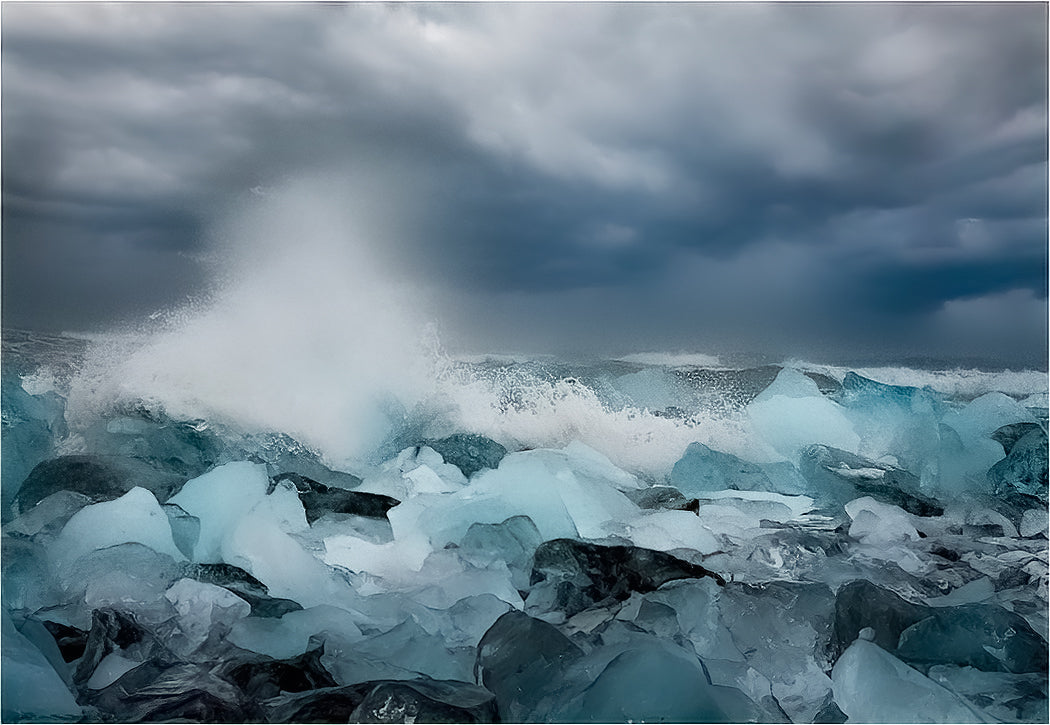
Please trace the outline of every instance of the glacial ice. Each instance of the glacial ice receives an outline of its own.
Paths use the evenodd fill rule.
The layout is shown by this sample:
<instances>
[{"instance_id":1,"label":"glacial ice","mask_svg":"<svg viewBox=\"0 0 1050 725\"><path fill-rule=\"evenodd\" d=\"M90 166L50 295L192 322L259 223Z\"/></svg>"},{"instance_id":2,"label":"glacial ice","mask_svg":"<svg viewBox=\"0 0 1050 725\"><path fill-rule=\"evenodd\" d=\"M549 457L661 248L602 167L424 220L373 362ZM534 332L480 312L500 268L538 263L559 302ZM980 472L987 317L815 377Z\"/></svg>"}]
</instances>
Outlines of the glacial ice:
<instances>
[{"instance_id":1,"label":"glacial ice","mask_svg":"<svg viewBox=\"0 0 1050 725\"><path fill-rule=\"evenodd\" d=\"M440 455L446 463L458 467L466 478L470 478L479 471L485 469L495 469L508 451L503 445L484 436L473 434L454 434L441 439L427 441L428 446Z\"/></svg>"},{"instance_id":2,"label":"glacial ice","mask_svg":"<svg viewBox=\"0 0 1050 725\"><path fill-rule=\"evenodd\" d=\"M341 608L329 605L319 605L302 610L290 612L279 618L240 618L233 624L229 637L230 641L240 647L278 659L288 658L305 653L310 647L311 637L322 635L332 638L352 641L361 639L361 632L357 624L360 618Z\"/></svg>"},{"instance_id":3,"label":"glacial ice","mask_svg":"<svg viewBox=\"0 0 1050 725\"><path fill-rule=\"evenodd\" d=\"M49 496L63 490L73 491L87 496L96 503L118 498L134 488L145 488L154 493L158 500L165 501L184 479L173 473L156 469L147 463L137 459L123 456L68 455L40 462L28 475L15 496L14 507L16 514L24 513Z\"/></svg>"},{"instance_id":4,"label":"glacial ice","mask_svg":"<svg viewBox=\"0 0 1050 725\"><path fill-rule=\"evenodd\" d=\"M695 497L707 492L729 489L757 491L772 491L772 483L759 466L745 462L733 455L715 451L700 443L695 442L690 444L682 458L674 466L670 475L670 483L686 496Z\"/></svg>"},{"instance_id":5,"label":"glacial ice","mask_svg":"<svg viewBox=\"0 0 1050 725\"><path fill-rule=\"evenodd\" d=\"M194 550L193 560L204 563L219 563L223 561L221 553L223 541L234 529L238 521L265 499L269 483L264 466L247 462L232 462L216 468L205 474L186 482L178 493L171 497L166 503L178 505L188 514L197 518L200 523L200 534ZM305 513L301 513L302 522L305 529Z\"/></svg>"},{"instance_id":6,"label":"glacial ice","mask_svg":"<svg viewBox=\"0 0 1050 725\"><path fill-rule=\"evenodd\" d=\"M4 376L0 389L3 411L0 439L2 443L2 455L0 459L0 475L4 483L0 493L0 499L6 516L8 508L26 478L37 465L54 455L57 443L68 431L64 415L64 400L54 391L33 395L24 389L22 382Z\"/></svg>"},{"instance_id":7,"label":"glacial ice","mask_svg":"<svg viewBox=\"0 0 1050 725\"><path fill-rule=\"evenodd\" d=\"M876 546L882 546L904 541L917 541L919 536L909 514L897 506L881 503L870 497L862 497L846 504L844 508L852 521L848 534L865 544Z\"/></svg>"},{"instance_id":8,"label":"glacial ice","mask_svg":"<svg viewBox=\"0 0 1050 725\"><path fill-rule=\"evenodd\" d=\"M9 614L6 610L3 614L2 646L3 664L0 695L0 711L5 722L16 722L78 721L84 711L65 684L41 652L17 630Z\"/></svg>"},{"instance_id":9,"label":"glacial ice","mask_svg":"<svg viewBox=\"0 0 1050 725\"><path fill-rule=\"evenodd\" d=\"M836 704L851 721L877 723L900 723L904 722L947 723L980 722L981 718L960 698L893 656L871 641L857 639L837 660L832 671L833 692Z\"/></svg>"},{"instance_id":10,"label":"glacial ice","mask_svg":"<svg viewBox=\"0 0 1050 725\"><path fill-rule=\"evenodd\" d=\"M223 634L229 631L238 620L248 616L251 612L251 605L227 589L211 584L204 583L188 578L182 578L165 591L165 596L173 605L177 613L177 635L179 642L179 648L188 653L203 644L216 626L221 627Z\"/></svg>"},{"instance_id":11,"label":"glacial ice","mask_svg":"<svg viewBox=\"0 0 1050 725\"><path fill-rule=\"evenodd\" d=\"M672 648L654 645L641 649L630 649L616 656L586 689L578 699L555 716L558 721L607 723L652 720L666 722L750 722L758 719L755 705L740 690L710 684L699 662Z\"/></svg>"},{"instance_id":12,"label":"glacial ice","mask_svg":"<svg viewBox=\"0 0 1050 725\"><path fill-rule=\"evenodd\" d=\"M145 489L136 487L116 500L86 506L72 516L56 539L51 551L60 567L70 567L82 555L95 550L126 543L140 543L159 553L168 555L177 560L185 558L174 542L167 517L152 493Z\"/></svg>"},{"instance_id":13,"label":"glacial ice","mask_svg":"<svg viewBox=\"0 0 1050 725\"><path fill-rule=\"evenodd\" d=\"M762 439L781 456L789 460L796 460L799 450L805 446L817 443L856 452L860 446L860 438L840 405L822 396L815 382L801 373L785 367L771 385L748 404L747 411L752 425Z\"/></svg>"}]
</instances>

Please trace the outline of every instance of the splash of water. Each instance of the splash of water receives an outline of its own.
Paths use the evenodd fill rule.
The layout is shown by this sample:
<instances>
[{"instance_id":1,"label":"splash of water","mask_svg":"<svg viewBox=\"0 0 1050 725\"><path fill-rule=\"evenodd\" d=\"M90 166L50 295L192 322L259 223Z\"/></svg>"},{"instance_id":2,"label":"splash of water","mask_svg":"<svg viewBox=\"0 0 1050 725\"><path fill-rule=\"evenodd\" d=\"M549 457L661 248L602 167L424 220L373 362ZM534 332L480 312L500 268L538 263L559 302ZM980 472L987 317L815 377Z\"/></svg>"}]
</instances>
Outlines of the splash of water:
<instances>
[{"instance_id":1,"label":"splash of water","mask_svg":"<svg viewBox=\"0 0 1050 725\"><path fill-rule=\"evenodd\" d=\"M284 431L326 452L334 460L352 459L373 445L384 430L383 409L391 396L409 407L425 392L428 358L421 346L425 318L415 307L411 287L392 278L378 258L375 230L347 210L351 205L321 184L300 182L232 216L225 225L225 237L213 261L214 285L208 300L172 312L150 329L109 335L93 349L70 395L72 415L88 416L115 401L134 401L161 407L171 416L226 421L244 429Z\"/></svg>"}]
</instances>

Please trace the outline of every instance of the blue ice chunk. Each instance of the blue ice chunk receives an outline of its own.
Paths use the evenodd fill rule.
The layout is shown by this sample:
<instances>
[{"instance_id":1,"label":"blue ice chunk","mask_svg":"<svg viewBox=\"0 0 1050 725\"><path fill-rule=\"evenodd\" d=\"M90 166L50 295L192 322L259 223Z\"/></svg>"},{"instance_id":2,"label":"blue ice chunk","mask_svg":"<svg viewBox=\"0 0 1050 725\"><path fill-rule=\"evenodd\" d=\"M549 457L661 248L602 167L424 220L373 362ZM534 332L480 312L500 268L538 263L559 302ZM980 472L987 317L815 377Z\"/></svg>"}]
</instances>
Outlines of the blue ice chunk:
<instances>
[{"instance_id":1,"label":"blue ice chunk","mask_svg":"<svg viewBox=\"0 0 1050 725\"><path fill-rule=\"evenodd\" d=\"M931 408L944 409L945 405L942 395L929 388L893 385L879 382L850 371L844 376L841 390L835 397L845 405L852 407L872 407L882 404L892 404L908 410Z\"/></svg>"},{"instance_id":2,"label":"blue ice chunk","mask_svg":"<svg viewBox=\"0 0 1050 725\"><path fill-rule=\"evenodd\" d=\"M457 466L468 479L477 472L484 469L495 469L508 451L504 446L484 436L473 434L458 433L438 440L428 440L426 444L442 456L446 463Z\"/></svg>"},{"instance_id":3,"label":"blue ice chunk","mask_svg":"<svg viewBox=\"0 0 1050 725\"><path fill-rule=\"evenodd\" d=\"M683 456L675 464L670 475L670 484L687 496L695 497L711 491L734 490L769 491L774 490L773 484L759 466L744 461L733 455L713 450L698 441L689 444Z\"/></svg>"},{"instance_id":4,"label":"blue ice chunk","mask_svg":"<svg viewBox=\"0 0 1050 725\"><path fill-rule=\"evenodd\" d=\"M390 677L401 679L423 675L431 678L466 681L470 680L475 657L475 649L471 646L448 647L444 637L427 632L419 623L410 618L386 632L353 643L340 653L333 650L321 659L341 684L351 684Z\"/></svg>"},{"instance_id":5,"label":"blue ice chunk","mask_svg":"<svg viewBox=\"0 0 1050 725\"><path fill-rule=\"evenodd\" d=\"M4 531L9 534L15 533L31 537L50 537L56 535L74 514L93 502L88 496L63 489L48 496L5 526Z\"/></svg>"},{"instance_id":6,"label":"blue ice chunk","mask_svg":"<svg viewBox=\"0 0 1050 725\"><path fill-rule=\"evenodd\" d=\"M800 372L785 367L772 384L747 405L746 411L755 432L776 451L787 459L794 460L805 445L818 443L854 451L859 449L861 441L843 406L823 396L814 381Z\"/></svg>"},{"instance_id":7,"label":"blue ice chunk","mask_svg":"<svg viewBox=\"0 0 1050 725\"><path fill-rule=\"evenodd\" d=\"M53 606L63 601L64 595L61 585L50 563L46 549L40 543L22 538L17 538L5 535L2 539L2 586L1 591L4 610L13 611L23 610L30 613L45 607Z\"/></svg>"},{"instance_id":8,"label":"blue ice chunk","mask_svg":"<svg viewBox=\"0 0 1050 725\"><path fill-rule=\"evenodd\" d=\"M788 461L778 461L764 464L759 466L771 483L771 490L786 495L813 495L811 487L795 465Z\"/></svg>"},{"instance_id":9,"label":"blue ice chunk","mask_svg":"<svg viewBox=\"0 0 1050 725\"><path fill-rule=\"evenodd\" d=\"M822 397L819 387L815 381L801 372L792 368L782 368L773 382L752 399L751 403L759 403L766 402L776 397L798 398L815 397Z\"/></svg>"},{"instance_id":10,"label":"blue ice chunk","mask_svg":"<svg viewBox=\"0 0 1050 725\"><path fill-rule=\"evenodd\" d=\"M892 455L905 467L921 471L928 458L935 453L939 445L938 424L948 407L941 395L929 389L889 385L865 378L850 371L844 378L842 390L834 397L846 408L847 415L861 438L864 452L874 456Z\"/></svg>"},{"instance_id":11,"label":"blue ice chunk","mask_svg":"<svg viewBox=\"0 0 1050 725\"><path fill-rule=\"evenodd\" d=\"M162 509L167 516L173 540L179 551L188 559L192 559L195 546L199 540L201 528L200 519L189 514L177 504L169 503L163 505Z\"/></svg>"},{"instance_id":12,"label":"blue ice chunk","mask_svg":"<svg viewBox=\"0 0 1050 725\"><path fill-rule=\"evenodd\" d=\"M831 679L824 673L830 664L825 657L825 644L831 636L835 599L830 589L824 584L800 582L772 582L760 585L730 584L721 592L718 604L722 621L732 634L733 641L753 668L770 680L773 694L793 722L811 722L824 706L831 691Z\"/></svg>"},{"instance_id":13,"label":"blue ice chunk","mask_svg":"<svg viewBox=\"0 0 1050 725\"><path fill-rule=\"evenodd\" d=\"M77 610L71 614L71 625L85 627L92 611L102 607L116 607L132 613L141 621L149 623L164 622L176 614L175 610L164 594L181 575L181 567L172 557L158 552L140 543L126 543L89 552L77 559L74 567L66 575L64 583L69 593L77 598Z\"/></svg>"},{"instance_id":14,"label":"blue ice chunk","mask_svg":"<svg viewBox=\"0 0 1050 725\"><path fill-rule=\"evenodd\" d=\"M871 641L857 639L842 655L832 669L834 700L851 722L886 723L914 722L931 723L959 723L980 721L980 717L962 699L887 652Z\"/></svg>"},{"instance_id":15,"label":"blue ice chunk","mask_svg":"<svg viewBox=\"0 0 1050 725\"><path fill-rule=\"evenodd\" d=\"M54 454L56 442L68 433L64 415L65 400L53 391L31 396L22 386L20 381L5 375L0 388L0 407L2 411L0 423L0 477L4 481L0 494L5 521L8 508L23 482L34 467Z\"/></svg>"},{"instance_id":16,"label":"blue ice chunk","mask_svg":"<svg viewBox=\"0 0 1050 725\"><path fill-rule=\"evenodd\" d=\"M519 590L528 589L533 556L536 549L543 541L539 531L528 516L513 516L498 524L473 523L460 543L458 553L466 561L477 567L487 567L499 562L504 562L511 573L512 584Z\"/></svg>"},{"instance_id":17,"label":"blue ice chunk","mask_svg":"<svg viewBox=\"0 0 1050 725\"><path fill-rule=\"evenodd\" d=\"M942 421L957 431L966 443L975 438L990 438L996 430L1006 425L1029 422L1038 422L1030 411L1012 398L1000 392L989 392L971 401L960 410L946 413Z\"/></svg>"},{"instance_id":18,"label":"blue ice chunk","mask_svg":"<svg viewBox=\"0 0 1050 725\"><path fill-rule=\"evenodd\" d=\"M3 627L1 638L3 666L0 670L0 718L5 722L78 722L83 713L70 690L43 654L23 635L18 631L6 610L2 613Z\"/></svg>"},{"instance_id":19,"label":"blue ice chunk","mask_svg":"<svg viewBox=\"0 0 1050 725\"><path fill-rule=\"evenodd\" d=\"M231 452L211 427L201 420L174 420L160 413L140 409L124 410L122 415L98 422L82 432L87 449L98 454L128 457L143 461L158 469L179 475L183 480L203 474L210 468L226 461Z\"/></svg>"},{"instance_id":20,"label":"blue ice chunk","mask_svg":"<svg viewBox=\"0 0 1050 725\"><path fill-rule=\"evenodd\" d=\"M832 659L836 658L855 640L862 629L869 628L873 630L873 642L890 652L896 649L901 633L909 627L929 616L932 610L927 606L907 601L896 593L860 578L840 586L836 595L834 615L830 645Z\"/></svg>"},{"instance_id":21,"label":"blue ice chunk","mask_svg":"<svg viewBox=\"0 0 1050 725\"><path fill-rule=\"evenodd\" d=\"M910 472L892 465L876 462L846 451L822 445L814 445L806 448L801 454L800 467L802 474L809 482L819 503L841 505L850 500L864 496L870 496L880 501L897 506L917 516L940 516L944 508L935 500L921 492L919 478Z\"/></svg>"},{"instance_id":22,"label":"blue ice chunk","mask_svg":"<svg viewBox=\"0 0 1050 725\"><path fill-rule=\"evenodd\" d=\"M1048 503L1048 436L1040 427L1024 435L1013 444L1006 458L994 465L988 472L988 478L996 495L1015 493L1033 497L1044 504Z\"/></svg>"},{"instance_id":23,"label":"blue ice chunk","mask_svg":"<svg viewBox=\"0 0 1050 725\"><path fill-rule=\"evenodd\" d=\"M495 695L502 719L509 722L525 722L543 699L552 696L556 691L568 668L582 656L582 650L552 625L515 610L502 615L484 635L478 645L474 673L476 680Z\"/></svg>"},{"instance_id":24,"label":"blue ice chunk","mask_svg":"<svg viewBox=\"0 0 1050 725\"><path fill-rule=\"evenodd\" d=\"M139 459L121 456L77 455L67 455L44 461L37 465L26 478L14 499L14 511L18 514L26 512L45 498L59 491L66 490L87 496L95 503L118 499L137 486L151 491L160 502L166 501L177 488L183 484L184 478L176 474L158 469Z\"/></svg>"},{"instance_id":25,"label":"blue ice chunk","mask_svg":"<svg viewBox=\"0 0 1050 725\"><path fill-rule=\"evenodd\" d=\"M57 564L61 567L70 566L79 557L94 550L126 543L140 543L177 560L183 559L184 555L175 544L168 518L152 493L144 488L135 487L119 498L84 507L71 517L52 546L51 552Z\"/></svg>"},{"instance_id":26,"label":"blue ice chunk","mask_svg":"<svg viewBox=\"0 0 1050 725\"><path fill-rule=\"evenodd\" d=\"M930 668L927 677L961 696L987 716L989 721L1045 723L1048 719L1047 680L1046 673L1015 674L983 671L970 667L961 667L953 665L938 665Z\"/></svg>"},{"instance_id":27,"label":"blue ice chunk","mask_svg":"<svg viewBox=\"0 0 1050 725\"><path fill-rule=\"evenodd\" d=\"M687 562L664 552L633 546L605 546L568 539L557 539L545 542L536 550L531 578L533 589L527 602L531 605L542 602L571 616L596 603L627 600L633 591L643 593L655 590L667 582L679 579L711 578L721 585L726 584L722 577L700 565Z\"/></svg>"},{"instance_id":28,"label":"blue ice chunk","mask_svg":"<svg viewBox=\"0 0 1050 725\"><path fill-rule=\"evenodd\" d=\"M756 722L761 719L761 712L748 697L735 688L712 685L706 675L699 660L673 648L654 644L625 651L612 660L577 700L558 715L557 720L572 722L720 722L735 723Z\"/></svg>"},{"instance_id":29,"label":"blue ice chunk","mask_svg":"<svg viewBox=\"0 0 1050 725\"><path fill-rule=\"evenodd\" d=\"M987 671L1003 671L1015 673L1046 672L1048 653L1047 644L1021 616L996 605L964 605L955 607L934 609L929 616L912 625L901 633L897 651L898 656L909 662L931 664L950 664L973 667Z\"/></svg>"}]
</instances>

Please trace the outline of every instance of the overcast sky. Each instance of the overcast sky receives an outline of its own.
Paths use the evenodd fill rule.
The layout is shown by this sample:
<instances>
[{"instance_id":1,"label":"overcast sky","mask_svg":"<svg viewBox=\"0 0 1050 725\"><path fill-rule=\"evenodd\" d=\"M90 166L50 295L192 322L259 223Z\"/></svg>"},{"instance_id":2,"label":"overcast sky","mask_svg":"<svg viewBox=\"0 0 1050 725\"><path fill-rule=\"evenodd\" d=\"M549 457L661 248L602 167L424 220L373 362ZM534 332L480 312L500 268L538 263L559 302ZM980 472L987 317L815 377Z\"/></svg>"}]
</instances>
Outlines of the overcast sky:
<instances>
[{"instance_id":1,"label":"overcast sky","mask_svg":"<svg viewBox=\"0 0 1050 725\"><path fill-rule=\"evenodd\" d=\"M332 203L361 212L400 278L424 288L449 342L476 350L769 352L816 357L976 356L1013 365L1047 364L1047 11L1044 3L932 4L294 4L4 4L2 10L3 325L78 330L146 316L215 284L211 263L232 216L263 208L299 179L324 179ZM365 244L348 231L346 245Z\"/></svg>"}]
</instances>

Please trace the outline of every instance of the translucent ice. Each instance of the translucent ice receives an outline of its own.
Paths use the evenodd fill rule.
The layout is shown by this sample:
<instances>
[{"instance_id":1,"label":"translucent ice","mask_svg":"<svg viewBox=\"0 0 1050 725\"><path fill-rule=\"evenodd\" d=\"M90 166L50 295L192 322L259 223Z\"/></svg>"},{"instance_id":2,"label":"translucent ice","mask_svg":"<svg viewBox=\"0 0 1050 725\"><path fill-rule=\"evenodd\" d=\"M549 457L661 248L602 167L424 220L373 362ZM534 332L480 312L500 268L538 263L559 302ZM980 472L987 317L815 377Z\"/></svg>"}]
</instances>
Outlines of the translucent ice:
<instances>
[{"instance_id":1,"label":"translucent ice","mask_svg":"<svg viewBox=\"0 0 1050 725\"><path fill-rule=\"evenodd\" d=\"M758 586L730 584L721 592L718 602L721 620L732 634L733 642L751 666L770 680L772 693L793 722L812 722L831 692L831 680L825 673L828 664L824 656L824 646L830 633L835 599L829 588L822 584L787 582L774 582Z\"/></svg>"},{"instance_id":2,"label":"translucent ice","mask_svg":"<svg viewBox=\"0 0 1050 725\"><path fill-rule=\"evenodd\" d=\"M692 549L702 554L708 554L718 550L722 546L711 531L703 525L701 518L689 511L670 510L644 514L629 522L624 533L637 546L656 550L669 551L678 548Z\"/></svg>"},{"instance_id":3,"label":"translucent ice","mask_svg":"<svg viewBox=\"0 0 1050 725\"><path fill-rule=\"evenodd\" d=\"M99 663L85 685L89 689L95 690L102 689L108 686L132 669L142 664L140 661L129 659L116 652L112 652L104 657Z\"/></svg>"},{"instance_id":4,"label":"translucent ice","mask_svg":"<svg viewBox=\"0 0 1050 725\"><path fill-rule=\"evenodd\" d=\"M475 653L473 647L448 647L443 637L428 632L413 619L410 618L387 631L356 642L339 652L333 651L323 659L339 683L348 684L390 677L405 679L422 674L435 679L445 679L465 681L471 679Z\"/></svg>"},{"instance_id":5,"label":"translucent ice","mask_svg":"<svg viewBox=\"0 0 1050 725\"><path fill-rule=\"evenodd\" d=\"M5 512L22 483L37 464L53 455L56 442L68 432L63 415L65 401L53 391L32 395L24 388L22 381L14 379L5 374L2 383L2 402L3 410L2 429L2 456L0 460L0 470L4 483L0 495Z\"/></svg>"},{"instance_id":6,"label":"translucent ice","mask_svg":"<svg viewBox=\"0 0 1050 725\"><path fill-rule=\"evenodd\" d=\"M466 478L457 466L444 462L440 454L428 446L412 446L403 450L393 459L382 464L376 473L367 477L355 490L365 492L389 496L400 501L422 494L445 493L458 491L467 483Z\"/></svg>"},{"instance_id":7,"label":"translucent ice","mask_svg":"<svg viewBox=\"0 0 1050 725\"><path fill-rule=\"evenodd\" d=\"M711 578L720 584L725 583L721 576L699 565L682 560L663 552L633 546L604 546L567 539L545 541L536 551L532 576L533 588L528 599L529 607L540 606L546 610L557 609L571 616L594 604L626 600L632 592L646 593L676 579Z\"/></svg>"},{"instance_id":8,"label":"translucent ice","mask_svg":"<svg viewBox=\"0 0 1050 725\"><path fill-rule=\"evenodd\" d=\"M744 461L730 454L715 451L700 443L694 442L689 445L681 459L675 463L670 476L670 484L687 496L694 497L706 492L729 489L763 491L773 490L771 482L759 466Z\"/></svg>"},{"instance_id":9,"label":"translucent ice","mask_svg":"<svg viewBox=\"0 0 1050 725\"><path fill-rule=\"evenodd\" d=\"M866 378L851 371L845 374L841 390L833 397L846 408L846 415L854 425L862 441L861 453L876 458L889 454L896 457L904 468L915 467L918 471L931 451L938 446L937 424L947 407L941 396L928 388L921 389L909 386L889 385Z\"/></svg>"},{"instance_id":10,"label":"translucent ice","mask_svg":"<svg viewBox=\"0 0 1050 725\"><path fill-rule=\"evenodd\" d=\"M848 502L844 507L852 522L849 531L850 536L866 544L877 546L908 541L917 541L919 536L908 513L896 506L879 502L870 497L864 497Z\"/></svg>"},{"instance_id":11,"label":"translucent ice","mask_svg":"<svg viewBox=\"0 0 1050 725\"><path fill-rule=\"evenodd\" d=\"M842 655L835 664L832 673L834 698L839 708L854 722L885 723L917 722L930 723L956 723L980 721L980 717L957 696L899 660L872 642L859 638Z\"/></svg>"},{"instance_id":12,"label":"translucent ice","mask_svg":"<svg viewBox=\"0 0 1050 725\"><path fill-rule=\"evenodd\" d=\"M423 539L435 548L459 542L473 523L498 523L517 515L529 516L545 539L580 536L599 539L609 530L607 525L634 517L640 511L616 486L639 485L636 479L594 455L590 448L569 446L560 451L540 450L511 454L502 460L497 470L483 471L475 476L467 488L450 495L421 495L405 501L388 512L396 540ZM612 478L599 478L599 471L608 471Z\"/></svg>"},{"instance_id":13,"label":"translucent ice","mask_svg":"<svg viewBox=\"0 0 1050 725\"><path fill-rule=\"evenodd\" d=\"M239 519L250 511L266 494L269 482L264 466L245 462L234 462L219 467L201 476L186 482L180 491L167 502L177 505L200 521L200 535L194 551L194 561L206 563L217 563L222 561L220 552L223 537L231 530Z\"/></svg>"},{"instance_id":14,"label":"translucent ice","mask_svg":"<svg viewBox=\"0 0 1050 725\"><path fill-rule=\"evenodd\" d=\"M117 499L85 507L71 517L52 547L52 553L62 566L70 566L79 556L94 550L125 543L140 543L177 560L184 560L184 556L173 540L168 518L152 493L145 489L136 487Z\"/></svg>"},{"instance_id":15,"label":"translucent ice","mask_svg":"<svg viewBox=\"0 0 1050 725\"><path fill-rule=\"evenodd\" d=\"M30 612L53 605L62 599L62 587L44 546L31 540L6 536L2 537L2 567L3 585L0 589L4 608L11 611L24 610Z\"/></svg>"},{"instance_id":16,"label":"translucent ice","mask_svg":"<svg viewBox=\"0 0 1050 725\"><path fill-rule=\"evenodd\" d=\"M457 466L468 479L482 469L495 469L508 451L504 446L486 437L472 434L455 434L439 440L428 441L429 446L443 457L446 463Z\"/></svg>"},{"instance_id":17,"label":"translucent ice","mask_svg":"<svg viewBox=\"0 0 1050 725\"><path fill-rule=\"evenodd\" d=\"M1040 429L1029 432L1019 439L1011 448L1006 458L994 465L987 473L995 493L1014 492L1032 497L1046 503L1047 499L1048 464L1048 436Z\"/></svg>"},{"instance_id":18,"label":"translucent ice","mask_svg":"<svg viewBox=\"0 0 1050 725\"><path fill-rule=\"evenodd\" d=\"M310 638L317 635L347 642L359 641L362 637L354 615L338 607L323 605L289 613L278 619L249 617L237 620L228 636L229 640L238 646L278 659L284 659L304 653L310 648Z\"/></svg>"},{"instance_id":19,"label":"translucent ice","mask_svg":"<svg viewBox=\"0 0 1050 725\"><path fill-rule=\"evenodd\" d=\"M240 521L251 512L256 511L256 525L286 531L295 531L307 528L304 509L293 486L285 482L277 486L268 496L269 482L264 465L245 462L234 462L219 467L186 483L180 491L167 502L179 506L186 512L200 520L200 534L194 550L194 560L203 563L217 563L223 561L224 540L237 531Z\"/></svg>"},{"instance_id":20,"label":"translucent ice","mask_svg":"<svg viewBox=\"0 0 1050 725\"><path fill-rule=\"evenodd\" d=\"M64 490L50 495L12 521L4 527L5 532L22 534L28 536L34 536L42 532L51 532L62 528L72 515L92 502L86 495Z\"/></svg>"},{"instance_id":21,"label":"translucent ice","mask_svg":"<svg viewBox=\"0 0 1050 725\"><path fill-rule=\"evenodd\" d=\"M491 693L471 683L453 680L438 680L426 678L417 678L403 681L381 681L374 683L354 710L347 717L347 722L473 722L482 723L499 721L494 698Z\"/></svg>"},{"instance_id":22,"label":"translucent ice","mask_svg":"<svg viewBox=\"0 0 1050 725\"><path fill-rule=\"evenodd\" d=\"M901 633L897 653L903 659L910 662L946 664L970 666L989 671L1004 671L1016 673L1045 672L1048 653L1046 643L1021 616L994 605L972 604L958 607L934 609L928 617L912 625Z\"/></svg>"},{"instance_id":23,"label":"translucent ice","mask_svg":"<svg viewBox=\"0 0 1050 725\"><path fill-rule=\"evenodd\" d=\"M524 722L543 698L551 693L568 667L583 655L579 647L558 631L554 626L517 611L511 611L499 618L485 634L478 645L475 675L479 683L495 694L502 718L507 721Z\"/></svg>"},{"instance_id":24,"label":"translucent ice","mask_svg":"<svg viewBox=\"0 0 1050 725\"><path fill-rule=\"evenodd\" d=\"M535 550L542 542L542 538L534 523L526 516L515 516L497 524L488 524L478 523L472 524L461 542L458 552L463 559L479 567L486 567L502 561L510 572L512 583L520 590L528 587L532 564L532 557Z\"/></svg>"},{"instance_id":25,"label":"translucent ice","mask_svg":"<svg viewBox=\"0 0 1050 725\"><path fill-rule=\"evenodd\" d=\"M281 519L265 507L239 517L229 533L223 533L218 559L246 570L265 585L272 596L294 600L307 607L323 604L338 605L354 598L353 590L347 581L306 550L290 535L281 530ZM297 512L302 516L301 504Z\"/></svg>"},{"instance_id":26,"label":"translucent ice","mask_svg":"<svg viewBox=\"0 0 1050 725\"><path fill-rule=\"evenodd\" d=\"M165 592L165 596L173 604L178 615L178 630L181 650L187 653L201 645L216 626L221 628L220 634L225 634L240 619L249 615L252 609L248 603L225 588L183 577Z\"/></svg>"},{"instance_id":27,"label":"translucent ice","mask_svg":"<svg viewBox=\"0 0 1050 725\"><path fill-rule=\"evenodd\" d=\"M1048 711L1046 673L1023 675L995 672L986 672L970 667L961 667L950 665L938 665L930 668L928 675L931 679L964 698L985 713L989 721L1018 722L1041 722L1047 719Z\"/></svg>"},{"instance_id":28,"label":"translucent ice","mask_svg":"<svg viewBox=\"0 0 1050 725\"><path fill-rule=\"evenodd\" d=\"M919 479L910 472L888 463L880 463L846 451L822 445L813 445L805 448L800 455L800 470L809 483L818 502L833 506L861 496L869 496L883 502L899 506L909 513L921 516L937 516L943 513L943 509L937 501L922 493Z\"/></svg>"},{"instance_id":29,"label":"translucent ice","mask_svg":"<svg viewBox=\"0 0 1050 725\"><path fill-rule=\"evenodd\" d=\"M76 618L69 622L79 627L86 627L91 618L91 611L104 607L116 607L134 614L140 621L153 624L168 620L175 614L175 610L163 594L178 577L181 567L170 555L157 552L139 543L126 543L89 552L77 559L75 565L66 575L65 584L68 592L77 598Z\"/></svg>"},{"instance_id":30,"label":"translucent ice","mask_svg":"<svg viewBox=\"0 0 1050 725\"><path fill-rule=\"evenodd\" d=\"M15 627L8 613L4 611L2 615L3 622L2 643L3 667L0 671L2 719L6 722L17 722L78 721L82 714L82 708L78 705L71 692L42 653L31 644Z\"/></svg>"},{"instance_id":31,"label":"translucent ice","mask_svg":"<svg viewBox=\"0 0 1050 725\"><path fill-rule=\"evenodd\" d=\"M521 596L511 582L511 576L505 564L491 565L482 569L463 561L455 549L434 552L428 556L419 573L403 581L412 599L426 606L436 609L445 609L461 599L474 594L491 594L516 607L522 607Z\"/></svg>"},{"instance_id":32,"label":"translucent ice","mask_svg":"<svg viewBox=\"0 0 1050 725\"><path fill-rule=\"evenodd\" d=\"M1024 422L1037 422L1030 411L1012 398L1000 392L991 392L974 399L957 412L950 412L944 416L943 421L954 429L963 437L964 441L990 437L994 431L1006 425Z\"/></svg>"},{"instance_id":33,"label":"translucent ice","mask_svg":"<svg viewBox=\"0 0 1050 725\"><path fill-rule=\"evenodd\" d=\"M788 459L794 459L800 448L809 444L820 443L851 451L859 450L860 439L841 406L823 397L813 381L795 370L786 367L778 375L774 382L747 406L748 415L755 430L776 452Z\"/></svg>"},{"instance_id":34,"label":"translucent ice","mask_svg":"<svg viewBox=\"0 0 1050 725\"><path fill-rule=\"evenodd\" d=\"M734 688L711 685L698 661L673 648L654 645L641 649L630 649L614 658L585 691L574 706L570 705L558 719L575 722L753 722L759 719L757 708L744 694Z\"/></svg>"}]
</instances>

